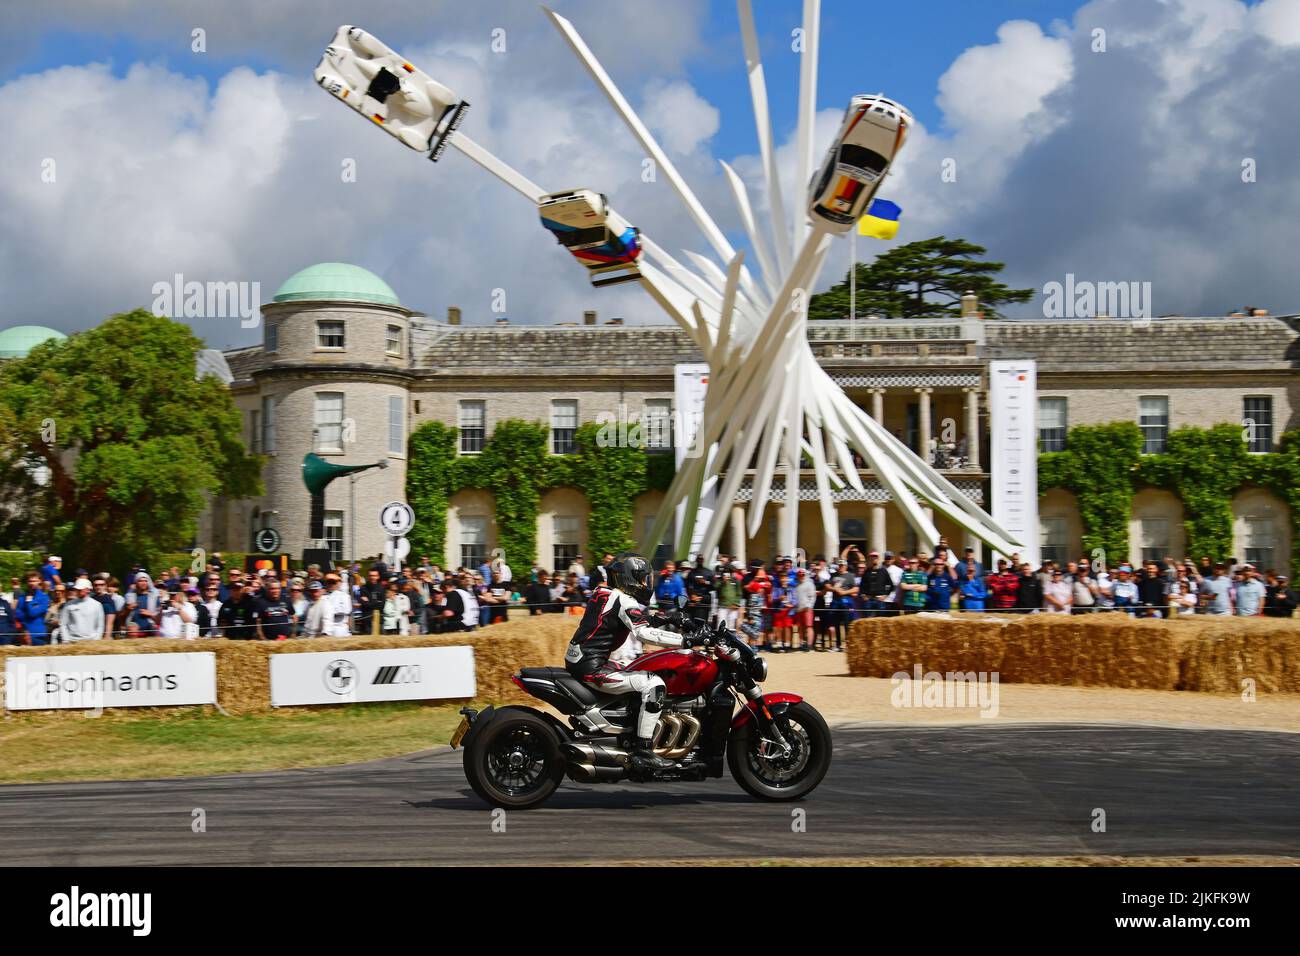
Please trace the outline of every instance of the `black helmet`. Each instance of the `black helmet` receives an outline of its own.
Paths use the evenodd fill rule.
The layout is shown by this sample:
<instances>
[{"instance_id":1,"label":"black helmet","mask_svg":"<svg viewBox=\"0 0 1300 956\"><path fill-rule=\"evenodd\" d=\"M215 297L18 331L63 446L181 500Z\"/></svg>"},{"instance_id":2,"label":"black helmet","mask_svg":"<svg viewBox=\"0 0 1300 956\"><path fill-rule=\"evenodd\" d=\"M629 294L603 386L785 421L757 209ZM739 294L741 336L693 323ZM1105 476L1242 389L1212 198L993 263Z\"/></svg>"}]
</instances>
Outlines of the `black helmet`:
<instances>
[{"instance_id":1,"label":"black helmet","mask_svg":"<svg viewBox=\"0 0 1300 956\"><path fill-rule=\"evenodd\" d=\"M649 561L641 555L633 552L626 552L618 554L608 568L609 580L612 585L642 604L648 604L653 593L653 573Z\"/></svg>"}]
</instances>

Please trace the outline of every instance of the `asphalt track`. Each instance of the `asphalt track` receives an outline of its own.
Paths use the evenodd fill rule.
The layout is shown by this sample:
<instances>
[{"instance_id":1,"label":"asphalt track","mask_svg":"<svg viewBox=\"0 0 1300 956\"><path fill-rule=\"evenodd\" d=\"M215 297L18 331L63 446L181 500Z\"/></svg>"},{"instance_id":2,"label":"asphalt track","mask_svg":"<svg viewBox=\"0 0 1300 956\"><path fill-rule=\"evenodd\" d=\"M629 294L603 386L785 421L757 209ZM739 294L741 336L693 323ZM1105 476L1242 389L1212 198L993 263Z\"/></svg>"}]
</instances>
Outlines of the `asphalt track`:
<instances>
[{"instance_id":1,"label":"asphalt track","mask_svg":"<svg viewBox=\"0 0 1300 956\"><path fill-rule=\"evenodd\" d=\"M566 782L545 807L506 815L504 832L464 782L460 753L439 750L350 766L184 779L0 787L0 857L7 865L256 864L492 864L654 859L856 856L1118 855L1123 856L1300 855L1300 737L1278 733L1114 727L891 728L858 724L835 727L836 758L822 786L799 805L762 803L749 798L727 776L701 784L582 786ZM806 812L804 833L792 829L795 806ZM1092 829L1096 808L1105 810L1105 833ZM205 813L206 832L193 832L194 810Z\"/></svg>"}]
</instances>

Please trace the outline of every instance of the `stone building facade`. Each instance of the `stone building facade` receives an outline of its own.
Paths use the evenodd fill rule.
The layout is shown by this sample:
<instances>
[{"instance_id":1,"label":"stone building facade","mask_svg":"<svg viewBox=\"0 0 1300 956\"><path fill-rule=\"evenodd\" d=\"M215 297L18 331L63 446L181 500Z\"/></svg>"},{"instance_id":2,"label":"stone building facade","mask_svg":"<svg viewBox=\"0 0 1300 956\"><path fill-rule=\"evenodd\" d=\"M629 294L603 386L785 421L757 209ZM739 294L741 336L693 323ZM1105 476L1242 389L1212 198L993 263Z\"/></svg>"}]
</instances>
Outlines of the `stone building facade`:
<instances>
[{"instance_id":1,"label":"stone building facade","mask_svg":"<svg viewBox=\"0 0 1300 956\"><path fill-rule=\"evenodd\" d=\"M358 267L326 263L296 274L263 309L264 345L227 353L250 447L268 456L262 499L213 502L200 527L200 543L230 550L247 550L257 529L274 526L291 554L307 545L308 496L301 479L302 459L310 450L339 465L385 461L388 467L338 479L328 489L326 534L332 548L344 557L377 554L384 546L377 513L384 502L404 497L407 435L426 420L460 427L461 453L470 454L500 421L515 418L550 423L558 452L574 423L626 418L648 423L664 454L670 454L674 365L703 360L686 335L674 326L628 326L590 313L548 326L515 326L499 320L463 322L458 308L437 319L405 309L383 281ZM1033 357L1038 366L1039 432L1046 449L1072 426L1129 420L1142 424L1151 441L1180 426L1254 421L1263 449L1283 431L1300 426L1300 345L1293 319L1267 317L990 321L974 318L811 322L808 334L819 362L852 398L915 450L928 449L932 460L960 490L982 505L989 486L987 389L990 360ZM854 542L880 549L914 547L914 536L880 484L864 471L864 491L836 491L837 540L824 542L811 471L800 479L800 546L813 555ZM539 513L537 559L547 568L586 548L587 502L572 488L547 493ZM453 566L496 546L492 499L485 491L465 490L450 500L446 554L429 557ZM1256 542L1287 555L1291 524L1285 504L1266 491L1250 489L1235 504L1243 554ZM1135 548L1165 548L1180 555L1181 506L1169 493L1141 492L1135 500L1130 534ZM1054 490L1039 501L1044 550L1077 554L1082 530L1072 495ZM722 550L765 558L774 554L779 503L769 502L759 535L747 538L736 506ZM637 537L651 524L662 494L648 491L635 504ZM938 530L960 543L965 533L941 519ZM747 480L733 505L752 506ZM779 479L770 496L785 497Z\"/></svg>"}]
</instances>

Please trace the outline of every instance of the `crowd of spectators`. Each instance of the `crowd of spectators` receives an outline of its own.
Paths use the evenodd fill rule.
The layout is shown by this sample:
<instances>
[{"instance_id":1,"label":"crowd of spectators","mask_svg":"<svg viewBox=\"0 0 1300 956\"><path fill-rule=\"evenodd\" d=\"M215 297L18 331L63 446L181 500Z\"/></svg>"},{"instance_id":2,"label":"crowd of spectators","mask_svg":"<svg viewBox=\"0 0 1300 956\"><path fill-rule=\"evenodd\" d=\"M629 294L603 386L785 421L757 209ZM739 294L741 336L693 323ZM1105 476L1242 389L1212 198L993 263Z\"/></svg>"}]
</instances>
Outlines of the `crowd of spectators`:
<instances>
[{"instance_id":1,"label":"crowd of spectators","mask_svg":"<svg viewBox=\"0 0 1300 956\"><path fill-rule=\"evenodd\" d=\"M324 571L316 564L280 578L274 571L227 568L215 553L201 574L183 574L174 566L154 576L144 567L134 567L123 582L108 573L66 572L56 555L0 591L0 644L43 644L144 637L282 640L292 637L444 633L474 630L504 621L511 612L580 614L615 556L607 553L589 572L580 554L567 568L549 571L534 564L522 581L500 557L446 572L426 558L413 568L391 569L380 561ZM819 555L806 564L789 557L741 563L724 554L715 561L664 561L657 575L654 603L665 608L683 603L686 613L703 621L716 615L764 650L841 651L848 625L857 618L952 610L1071 614L1107 612L1159 618L1195 614L1291 617L1299 601L1285 576L1244 563L1164 559L1138 564L1095 565L1085 557L1059 565L1050 559L1036 569L1013 554L987 570L970 548L959 559L942 539L933 553L863 552L852 545L832 560ZM641 652L630 642L619 657Z\"/></svg>"}]
</instances>

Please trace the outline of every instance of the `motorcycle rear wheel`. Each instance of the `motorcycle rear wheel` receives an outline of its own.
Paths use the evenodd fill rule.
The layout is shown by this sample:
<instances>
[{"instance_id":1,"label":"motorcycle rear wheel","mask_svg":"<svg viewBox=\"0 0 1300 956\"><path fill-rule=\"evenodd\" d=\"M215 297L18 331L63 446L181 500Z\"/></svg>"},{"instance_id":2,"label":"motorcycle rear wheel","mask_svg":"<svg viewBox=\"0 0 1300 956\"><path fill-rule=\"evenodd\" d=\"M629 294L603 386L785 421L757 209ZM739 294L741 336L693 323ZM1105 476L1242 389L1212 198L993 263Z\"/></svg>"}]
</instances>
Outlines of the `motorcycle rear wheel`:
<instances>
[{"instance_id":1,"label":"motorcycle rear wheel","mask_svg":"<svg viewBox=\"0 0 1300 956\"><path fill-rule=\"evenodd\" d=\"M476 794L492 806L520 810L538 806L551 796L563 778L565 762L554 732L543 717L523 708L505 708L495 714L488 724L473 736L464 752L463 765L467 780Z\"/></svg>"},{"instance_id":2,"label":"motorcycle rear wheel","mask_svg":"<svg viewBox=\"0 0 1300 956\"><path fill-rule=\"evenodd\" d=\"M783 736L791 746L791 754L778 757L764 757L758 752L764 739L757 719L750 719L737 731L732 734L727 747L727 757L731 775L744 790L754 797L774 801L792 801L804 797L819 785L830 765L832 743L829 728L817 710L804 701L789 706L776 720Z\"/></svg>"}]
</instances>

